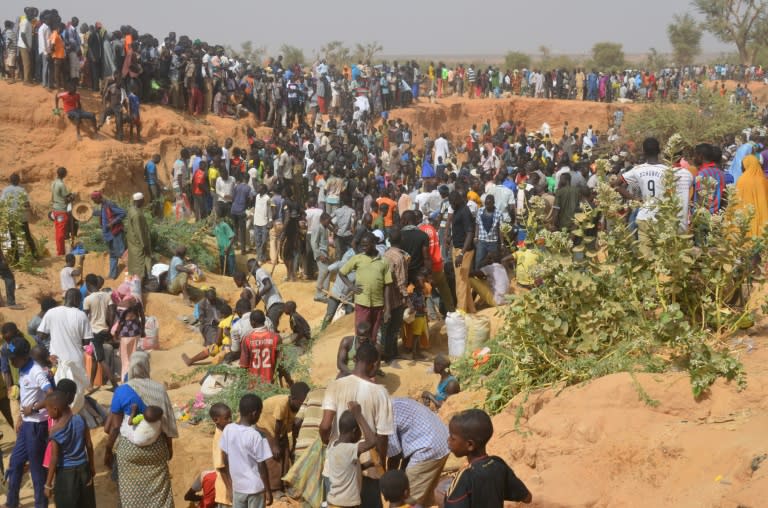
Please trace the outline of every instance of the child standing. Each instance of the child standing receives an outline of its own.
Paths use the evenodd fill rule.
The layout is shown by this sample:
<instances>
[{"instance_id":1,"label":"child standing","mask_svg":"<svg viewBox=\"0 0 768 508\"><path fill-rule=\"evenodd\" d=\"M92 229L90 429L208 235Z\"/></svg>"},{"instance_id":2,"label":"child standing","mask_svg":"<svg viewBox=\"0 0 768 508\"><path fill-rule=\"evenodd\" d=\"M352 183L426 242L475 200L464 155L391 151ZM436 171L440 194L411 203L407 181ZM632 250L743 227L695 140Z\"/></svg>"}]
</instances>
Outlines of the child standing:
<instances>
[{"instance_id":1,"label":"child standing","mask_svg":"<svg viewBox=\"0 0 768 508\"><path fill-rule=\"evenodd\" d=\"M237 423L228 425L223 430L220 441L220 447L223 454L223 462L231 478L233 508L261 508L272 503L272 496L265 461L273 456L267 440L254 427L259 419L263 406L261 398L254 394L246 394L240 400L239 405L240 417Z\"/></svg>"},{"instance_id":2,"label":"child standing","mask_svg":"<svg viewBox=\"0 0 768 508\"><path fill-rule=\"evenodd\" d=\"M421 360L425 358L419 351L429 347L429 335L426 314L426 294L431 293L431 287L427 289L426 277L424 273L420 272L416 275L414 282L409 288L410 292L408 305L414 316L414 320L407 326L408 330L404 344L406 351L412 344L412 360Z\"/></svg>"},{"instance_id":3,"label":"child standing","mask_svg":"<svg viewBox=\"0 0 768 508\"><path fill-rule=\"evenodd\" d=\"M493 426L489 415L480 409L469 409L455 416L450 420L448 446L457 457L467 457L468 463L454 478L446 495L445 506L449 508L503 508L505 500L528 503L532 502L532 495L522 481L516 477L512 469L499 457L486 455L486 445L493 433Z\"/></svg>"},{"instance_id":4,"label":"child standing","mask_svg":"<svg viewBox=\"0 0 768 508\"><path fill-rule=\"evenodd\" d=\"M121 377L121 382L126 382L130 364L130 357L136 349L138 340L144 335L144 329L145 323L142 303L135 301L127 307L120 317L115 333L120 339Z\"/></svg>"},{"instance_id":5,"label":"child standing","mask_svg":"<svg viewBox=\"0 0 768 508\"><path fill-rule=\"evenodd\" d=\"M14 337L8 345L7 352L12 365L19 369L19 382L20 392L19 403L21 407L22 421L17 433L17 439L11 455L7 472L8 490L6 507L19 507L19 493L25 466L28 462L34 490L35 506L47 506L44 490L45 476L43 461L48 435L47 421L48 415L45 409L45 395L54 390L44 370L30 358L30 344L22 337Z\"/></svg>"},{"instance_id":6,"label":"child standing","mask_svg":"<svg viewBox=\"0 0 768 508\"><path fill-rule=\"evenodd\" d=\"M363 416L361 407L356 401L352 401L347 404L349 409L342 414L338 422L339 434L338 439L327 447L326 458L327 469L322 474L330 480L330 487L327 498L329 504L339 508L345 507L357 507L361 504L362 470L368 464L360 464L359 459L360 455L372 449L376 443L376 436ZM360 442L361 436L361 429L364 440Z\"/></svg>"},{"instance_id":7,"label":"child standing","mask_svg":"<svg viewBox=\"0 0 768 508\"><path fill-rule=\"evenodd\" d=\"M89 430L83 418L79 415L73 415L69 406L66 392L54 391L47 396L45 403L50 417L57 421L50 432L51 454L51 467L49 467L45 489L47 497L53 497L58 508L96 508L93 480L95 475L93 448Z\"/></svg>"},{"instance_id":8,"label":"child standing","mask_svg":"<svg viewBox=\"0 0 768 508\"><path fill-rule=\"evenodd\" d=\"M68 289L75 288L78 286L82 273L82 267L75 267L76 261L76 256L70 253L65 255L65 267L60 272L60 282L62 294L65 294Z\"/></svg>"},{"instance_id":9,"label":"child standing","mask_svg":"<svg viewBox=\"0 0 768 508\"><path fill-rule=\"evenodd\" d=\"M222 434L224 429L231 424L232 418L232 411L225 403L216 403L209 409L209 414L216 427L212 444L212 448L213 466L216 472L215 489L215 502L220 506L232 506L233 502L232 485L232 479L227 465L225 461L225 456L220 445Z\"/></svg>"}]
</instances>

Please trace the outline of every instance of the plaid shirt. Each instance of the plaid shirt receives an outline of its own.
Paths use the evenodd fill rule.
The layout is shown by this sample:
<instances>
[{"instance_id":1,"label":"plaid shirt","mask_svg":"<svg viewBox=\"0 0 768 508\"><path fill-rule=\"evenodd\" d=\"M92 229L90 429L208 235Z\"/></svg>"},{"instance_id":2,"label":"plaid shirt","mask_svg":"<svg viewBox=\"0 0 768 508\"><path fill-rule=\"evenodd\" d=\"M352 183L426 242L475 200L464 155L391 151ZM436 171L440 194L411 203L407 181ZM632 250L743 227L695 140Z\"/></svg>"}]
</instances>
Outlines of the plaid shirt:
<instances>
[{"instance_id":1,"label":"plaid shirt","mask_svg":"<svg viewBox=\"0 0 768 508\"><path fill-rule=\"evenodd\" d=\"M486 230L482 218L483 214L485 210L485 206L478 211L476 218L477 237L478 241L494 243L499 241L498 227L501 221L502 216L498 208L494 209L493 216L493 221L490 230Z\"/></svg>"},{"instance_id":2,"label":"plaid shirt","mask_svg":"<svg viewBox=\"0 0 768 508\"><path fill-rule=\"evenodd\" d=\"M402 453L404 458L408 458L411 465L428 461L441 459L450 453L447 443L448 435L448 430L446 426L435 413L421 403L409 398L393 398L392 402L394 418L395 433L389 436L388 457L393 457Z\"/></svg>"}]
</instances>

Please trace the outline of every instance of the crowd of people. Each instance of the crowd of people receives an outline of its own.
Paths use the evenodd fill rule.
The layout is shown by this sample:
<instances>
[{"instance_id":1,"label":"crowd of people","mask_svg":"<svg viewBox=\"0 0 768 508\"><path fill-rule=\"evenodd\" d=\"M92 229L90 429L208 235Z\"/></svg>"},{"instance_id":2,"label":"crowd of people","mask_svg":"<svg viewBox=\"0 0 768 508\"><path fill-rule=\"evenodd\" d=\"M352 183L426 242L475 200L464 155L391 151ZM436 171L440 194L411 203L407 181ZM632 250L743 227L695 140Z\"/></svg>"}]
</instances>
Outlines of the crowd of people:
<instances>
[{"instance_id":1,"label":"crowd of people","mask_svg":"<svg viewBox=\"0 0 768 508\"><path fill-rule=\"evenodd\" d=\"M440 96L468 93L472 98L506 93L587 100L665 96L705 78L730 78L735 72L745 79L762 77L762 69L736 69L727 65L655 72L513 71L429 64L424 71L414 62L340 67L318 62L310 68L284 65L279 57L258 68L226 54L222 48L171 33L162 43L127 26L110 33L99 23L83 26L76 17L64 24L57 12L28 8L18 22L5 22L3 67L7 76L50 87L69 86L59 95L66 114L76 122L92 119L97 128L109 114L122 137L123 110L141 138L138 100L168 102L173 108L238 116L245 110L274 128L269 139L258 139L252 129L237 145L233 139L182 148L162 175L159 153L145 162L146 188L134 193L127 208L99 191L89 193L109 257L109 273L87 273L74 240L76 195L66 185L67 170L59 167L51 185L51 216L57 256L63 256L59 293L41 300L40 312L23 329L11 321L3 324L0 372L9 396L0 398L0 411L18 434L8 467L8 507L16 508L25 467L32 477L36 507L54 498L57 507L95 507L93 478L96 466L90 430L103 425L106 437L104 465L114 469L121 507L174 506L168 462L178 437L174 409L163 384L151 379L144 291L167 291L193 307L202 350L193 356L181 355L188 367L204 360L237 366L256 384L281 384L287 392L263 400L254 393L243 395L236 409L219 403L208 412L216 430L212 440L213 468L202 472L184 499L210 506L262 507L286 493L308 500L318 493L331 507L430 506L436 496L445 506L503 507L504 500L531 502L531 493L500 457L487 456L486 446L493 433L492 420L482 410L460 412L447 427L434 412L460 391L460 380L450 372L450 361L430 341L430 324L445 320L450 312L470 312L507 303L510 294L536 290L536 266L542 254L527 228L535 197L544 203L543 226L555 232L575 229L574 217L594 202L598 186L609 183L623 199L640 254L648 251L650 223L671 171L680 208L681 233L688 231L691 211L704 206L713 215L728 206L726 186L735 184L740 206L753 209L752 235L759 236L768 222L768 139L761 128L748 129L720 144L704 143L675 154L672 166L661 161L661 145L654 137L638 146L622 137L623 109L616 108L608 132L566 123L560 129L544 124L537 130L513 120L471 126L464 138L418 131L386 112L425 93ZM344 314L354 314L354 335L344 336L337 347L338 377L317 394L303 381L295 381L281 358L282 345L309 346L316 332L302 314L301 303L283 298L273 267L284 264L287 282L302 280L314 288L314 300L327 306L320 330ZM147 213L162 216L162 184L172 187L179 219L206 223L215 239L221 274L230 275L239 297L227 302L212 288L196 282L200 267L179 244L168 264L157 263ZM23 249L36 257L38 249L29 231L29 197L17 172L10 177L0 199L20 218L0 252L0 275L6 292L0 304L18 309L12 265ZM424 392L420 399L392 398L382 383L382 366L406 359L431 360L439 379L435 392ZM102 91L105 107L101 122L81 110L76 82ZM106 414L85 394L89 388L111 383L115 392ZM447 484L440 481L450 452L469 461ZM291 464L315 480L303 492L291 492ZM296 449L301 432L313 432L316 445L303 451ZM18 386L20 415L14 420L9 398ZM609 159L609 171L597 172L597 157ZM313 426L309 412L320 411Z\"/></svg>"}]
</instances>

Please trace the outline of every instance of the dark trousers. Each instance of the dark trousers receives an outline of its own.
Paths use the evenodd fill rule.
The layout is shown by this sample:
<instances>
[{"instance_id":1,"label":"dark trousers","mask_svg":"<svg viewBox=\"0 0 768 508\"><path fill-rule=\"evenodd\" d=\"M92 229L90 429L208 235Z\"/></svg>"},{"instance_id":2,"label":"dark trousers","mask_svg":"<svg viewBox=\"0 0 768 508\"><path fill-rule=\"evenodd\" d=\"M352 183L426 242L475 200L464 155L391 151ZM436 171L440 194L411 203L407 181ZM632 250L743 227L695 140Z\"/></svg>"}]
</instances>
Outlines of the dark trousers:
<instances>
[{"instance_id":1,"label":"dark trousers","mask_svg":"<svg viewBox=\"0 0 768 508\"><path fill-rule=\"evenodd\" d=\"M115 135L118 140L123 140L123 119L122 108L119 106L116 107L108 107L103 110L100 120L99 124L103 125L110 114L114 116L115 122L116 133Z\"/></svg>"},{"instance_id":2,"label":"dark trousers","mask_svg":"<svg viewBox=\"0 0 768 508\"><path fill-rule=\"evenodd\" d=\"M87 463L82 465L70 467L59 467L55 478L54 491L54 497L56 508L96 508L94 484L88 485L91 480L90 470Z\"/></svg>"},{"instance_id":3,"label":"dark trousers","mask_svg":"<svg viewBox=\"0 0 768 508\"><path fill-rule=\"evenodd\" d=\"M379 480L366 477L363 477L361 491L361 507L370 508L382 508L381 495L380 491Z\"/></svg>"},{"instance_id":4,"label":"dark trousers","mask_svg":"<svg viewBox=\"0 0 768 508\"><path fill-rule=\"evenodd\" d=\"M109 252L110 262L109 277L114 280L118 278L119 274L118 268L120 259L126 251L124 233L120 232L113 236L112 240L107 241Z\"/></svg>"},{"instance_id":5,"label":"dark trousers","mask_svg":"<svg viewBox=\"0 0 768 508\"><path fill-rule=\"evenodd\" d=\"M100 81L102 72L101 69L101 62L88 59L89 61L91 72L92 90L97 93L100 89Z\"/></svg>"},{"instance_id":6,"label":"dark trousers","mask_svg":"<svg viewBox=\"0 0 768 508\"><path fill-rule=\"evenodd\" d=\"M398 353L397 343L403 323L403 317L406 306L402 305L390 311L390 319L382 325L382 335L383 351L382 358L387 361L390 361L396 357Z\"/></svg>"},{"instance_id":7,"label":"dark trousers","mask_svg":"<svg viewBox=\"0 0 768 508\"><path fill-rule=\"evenodd\" d=\"M245 254L247 249L248 238L246 230L246 223L247 219L245 214L239 215L231 214L233 221L233 227L236 237L236 242L240 242L242 253Z\"/></svg>"},{"instance_id":8,"label":"dark trousers","mask_svg":"<svg viewBox=\"0 0 768 508\"><path fill-rule=\"evenodd\" d=\"M15 508L19 507L19 493L25 464L29 463L29 469L32 480L34 492L34 508L48 508L48 500L45 496L44 489L46 478L45 470L42 465L48 438L47 422L28 422L23 422L10 458L8 469L6 476L8 483L8 491L6 503L8 507Z\"/></svg>"},{"instance_id":9,"label":"dark trousers","mask_svg":"<svg viewBox=\"0 0 768 508\"><path fill-rule=\"evenodd\" d=\"M6 305L11 306L16 305L15 296L15 279L12 272L8 271L0 275L3 280L5 286L6 298Z\"/></svg>"},{"instance_id":10,"label":"dark trousers","mask_svg":"<svg viewBox=\"0 0 768 508\"><path fill-rule=\"evenodd\" d=\"M279 324L279 322L284 310L284 305L282 302L278 302L271 305L266 313L267 317L271 320L275 330L277 331Z\"/></svg>"},{"instance_id":11,"label":"dark trousers","mask_svg":"<svg viewBox=\"0 0 768 508\"><path fill-rule=\"evenodd\" d=\"M336 259L341 259L345 252L350 248L353 237L352 234L348 236L335 236Z\"/></svg>"}]
</instances>

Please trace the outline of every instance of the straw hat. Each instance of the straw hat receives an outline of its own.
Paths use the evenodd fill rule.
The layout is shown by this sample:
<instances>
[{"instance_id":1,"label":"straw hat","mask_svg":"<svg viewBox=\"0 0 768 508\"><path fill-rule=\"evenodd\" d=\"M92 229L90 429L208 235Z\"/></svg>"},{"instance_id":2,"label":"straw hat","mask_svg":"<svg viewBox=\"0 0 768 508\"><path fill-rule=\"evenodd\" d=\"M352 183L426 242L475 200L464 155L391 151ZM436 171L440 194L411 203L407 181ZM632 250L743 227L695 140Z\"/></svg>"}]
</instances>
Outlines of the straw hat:
<instances>
[{"instance_id":1,"label":"straw hat","mask_svg":"<svg viewBox=\"0 0 768 508\"><path fill-rule=\"evenodd\" d=\"M72 214L75 219L80 222L86 222L90 220L93 215L93 211L92 207L88 202L80 201L73 204L72 209Z\"/></svg>"}]
</instances>

